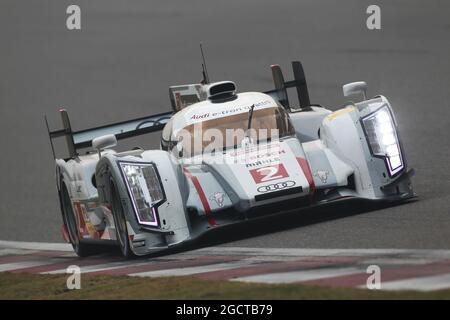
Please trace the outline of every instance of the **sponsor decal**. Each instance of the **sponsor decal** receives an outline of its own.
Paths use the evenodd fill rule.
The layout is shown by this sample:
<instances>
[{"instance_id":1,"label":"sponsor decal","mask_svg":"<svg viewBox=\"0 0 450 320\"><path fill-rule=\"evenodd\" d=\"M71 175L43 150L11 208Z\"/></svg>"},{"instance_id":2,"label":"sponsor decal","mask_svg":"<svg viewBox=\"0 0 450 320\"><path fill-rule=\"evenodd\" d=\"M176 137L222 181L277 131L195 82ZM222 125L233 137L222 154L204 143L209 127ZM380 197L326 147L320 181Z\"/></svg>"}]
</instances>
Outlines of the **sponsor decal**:
<instances>
[{"instance_id":1,"label":"sponsor decal","mask_svg":"<svg viewBox=\"0 0 450 320\"><path fill-rule=\"evenodd\" d=\"M250 169L264 166L280 164L281 160L280 154L286 154L286 151L280 148L278 144L274 144L268 146L260 147L258 144L256 147L252 147L248 150L244 149L245 148L239 150L230 152L226 154L225 159L226 163L240 163L245 164L246 167Z\"/></svg>"},{"instance_id":2,"label":"sponsor decal","mask_svg":"<svg viewBox=\"0 0 450 320\"><path fill-rule=\"evenodd\" d=\"M268 165L274 163L278 163L280 162L280 158L276 157L278 158L273 158L263 159L247 163L246 162L246 167L249 168L260 167L258 166Z\"/></svg>"},{"instance_id":3,"label":"sponsor decal","mask_svg":"<svg viewBox=\"0 0 450 320\"><path fill-rule=\"evenodd\" d=\"M274 163L280 163L281 160L280 157L281 154L285 154L287 151L280 149L278 145L274 145L266 149L259 150L256 152L249 152L244 155L245 164L247 168L253 168Z\"/></svg>"},{"instance_id":4,"label":"sponsor decal","mask_svg":"<svg viewBox=\"0 0 450 320\"><path fill-rule=\"evenodd\" d=\"M257 188L257 191L261 193L271 192L288 188L295 186L297 184L293 181L283 181L285 182L280 182L267 185L261 186Z\"/></svg>"},{"instance_id":5,"label":"sponsor decal","mask_svg":"<svg viewBox=\"0 0 450 320\"><path fill-rule=\"evenodd\" d=\"M84 203L79 202L81 201L75 201L73 202L75 217L76 215L77 224L81 238L91 238L98 239L101 237L99 232L97 230L94 225L91 221L88 215L88 210L86 206L92 205L92 202Z\"/></svg>"},{"instance_id":6,"label":"sponsor decal","mask_svg":"<svg viewBox=\"0 0 450 320\"><path fill-rule=\"evenodd\" d=\"M196 120L205 119L210 117L210 113L208 112L200 115L194 114L190 117L190 120Z\"/></svg>"},{"instance_id":7,"label":"sponsor decal","mask_svg":"<svg viewBox=\"0 0 450 320\"><path fill-rule=\"evenodd\" d=\"M216 192L212 195L211 195L209 199L216 202L218 206L222 208L224 205L224 193L220 192Z\"/></svg>"},{"instance_id":8,"label":"sponsor decal","mask_svg":"<svg viewBox=\"0 0 450 320\"><path fill-rule=\"evenodd\" d=\"M84 214L84 205L79 202L80 201L75 201L74 203L73 201L74 210L75 216L76 214L77 225L79 232L82 237L87 233L85 224L85 220L86 216Z\"/></svg>"},{"instance_id":9,"label":"sponsor decal","mask_svg":"<svg viewBox=\"0 0 450 320\"><path fill-rule=\"evenodd\" d=\"M263 183L269 181L276 180L284 178L289 177L289 176L283 164L275 164L277 165L273 165L259 168L255 169L249 170L249 172L253 178L256 184Z\"/></svg>"},{"instance_id":10,"label":"sponsor decal","mask_svg":"<svg viewBox=\"0 0 450 320\"><path fill-rule=\"evenodd\" d=\"M195 122L199 120L213 119L223 117L240 113L248 112L251 107L251 105L247 106L228 106L222 110L211 112L208 111L200 114L195 113L187 117L191 123ZM253 104L257 107L261 107L274 106L273 102L269 100L264 100Z\"/></svg>"},{"instance_id":11,"label":"sponsor decal","mask_svg":"<svg viewBox=\"0 0 450 320\"><path fill-rule=\"evenodd\" d=\"M275 156L281 154L285 154L286 150L282 149L281 143L278 141L267 144L257 144L250 146L247 150L243 149L233 150L227 153L228 156L233 157L239 157L245 155L247 159L251 159L256 157L260 158L261 157Z\"/></svg>"},{"instance_id":12,"label":"sponsor decal","mask_svg":"<svg viewBox=\"0 0 450 320\"><path fill-rule=\"evenodd\" d=\"M85 224L87 231L91 237L96 238L97 232L95 228L91 222L87 222L86 220Z\"/></svg>"},{"instance_id":13,"label":"sponsor decal","mask_svg":"<svg viewBox=\"0 0 450 320\"><path fill-rule=\"evenodd\" d=\"M329 171L323 170L318 170L314 175L314 176L319 178L321 181L321 182L325 184L327 181L329 175Z\"/></svg>"}]
</instances>

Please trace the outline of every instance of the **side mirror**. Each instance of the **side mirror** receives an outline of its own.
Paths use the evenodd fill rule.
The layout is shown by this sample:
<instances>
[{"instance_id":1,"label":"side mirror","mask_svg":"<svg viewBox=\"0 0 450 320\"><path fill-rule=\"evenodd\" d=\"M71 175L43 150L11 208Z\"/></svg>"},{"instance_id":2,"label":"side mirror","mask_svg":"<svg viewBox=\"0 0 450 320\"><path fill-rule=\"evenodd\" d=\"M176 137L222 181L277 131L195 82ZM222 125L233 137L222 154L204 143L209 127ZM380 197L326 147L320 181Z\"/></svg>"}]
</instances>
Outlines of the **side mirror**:
<instances>
[{"instance_id":1,"label":"side mirror","mask_svg":"<svg viewBox=\"0 0 450 320\"><path fill-rule=\"evenodd\" d=\"M354 95L362 94L365 101L367 99L366 94L367 89L367 85L365 81L360 81L358 82L354 82L343 85L343 95L346 97Z\"/></svg>"},{"instance_id":2,"label":"side mirror","mask_svg":"<svg viewBox=\"0 0 450 320\"><path fill-rule=\"evenodd\" d=\"M104 149L113 147L117 145L117 140L114 134L108 134L110 135L106 135L95 138L92 141L92 147L98 151L99 157L100 159L101 155L101 151Z\"/></svg>"}]
</instances>

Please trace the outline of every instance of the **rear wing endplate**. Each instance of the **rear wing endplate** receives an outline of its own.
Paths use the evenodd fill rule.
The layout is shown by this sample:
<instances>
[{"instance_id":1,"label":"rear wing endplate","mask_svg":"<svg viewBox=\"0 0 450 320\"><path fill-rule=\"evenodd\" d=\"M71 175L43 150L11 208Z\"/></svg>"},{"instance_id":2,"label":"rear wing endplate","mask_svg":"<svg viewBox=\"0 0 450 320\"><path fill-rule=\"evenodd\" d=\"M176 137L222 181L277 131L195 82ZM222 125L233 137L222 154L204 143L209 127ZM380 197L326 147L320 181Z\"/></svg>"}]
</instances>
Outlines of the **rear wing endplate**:
<instances>
[{"instance_id":1,"label":"rear wing endplate","mask_svg":"<svg viewBox=\"0 0 450 320\"><path fill-rule=\"evenodd\" d=\"M92 140L97 137L110 134L114 134L117 140L128 138L148 133L162 130L171 117L173 112L168 112L139 118L115 123L83 130L77 131L72 130L68 114L64 108L59 110L61 116L63 128L59 130L50 131L47 119L45 116L45 121L52 149L53 157L56 158L53 142L53 139L60 137L65 137L69 155L70 158L77 157L79 149L87 148L92 146Z\"/></svg>"},{"instance_id":2,"label":"rear wing endplate","mask_svg":"<svg viewBox=\"0 0 450 320\"><path fill-rule=\"evenodd\" d=\"M301 110L311 110L311 105L307 86L306 79L302 65L300 61L293 61L292 65L294 80L289 81L285 81L282 71L279 65L271 65L272 75L274 83L275 89L264 92L280 102L283 107L289 110L291 108L289 102L287 91L288 88L296 88L297 93L300 106Z\"/></svg>"}]
</instances>

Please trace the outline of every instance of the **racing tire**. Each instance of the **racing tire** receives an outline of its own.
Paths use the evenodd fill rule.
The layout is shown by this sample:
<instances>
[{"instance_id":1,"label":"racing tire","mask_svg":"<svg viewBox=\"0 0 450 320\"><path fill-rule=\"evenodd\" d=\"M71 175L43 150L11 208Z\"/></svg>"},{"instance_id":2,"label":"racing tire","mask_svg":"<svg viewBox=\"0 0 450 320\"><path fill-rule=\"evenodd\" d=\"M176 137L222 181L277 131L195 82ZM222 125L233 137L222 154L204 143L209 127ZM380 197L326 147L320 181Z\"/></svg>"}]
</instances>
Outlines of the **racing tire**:
<instances>
[{"instance_id":1,"label":"racing tire","mask_svg":"<svg viewBox=\"0 0 450 320\"><path fill-rule=\"evenodd\" d=\"M133 252L130 245L129 236L127 228L127 223L124 211L119 192L113 179L111 177L110 184L110 199L111 209L114 220L117 241L119 245L122 255L126 258L132 258L136 256Z\"/></svg>"},{"instance_id":2,"label":"racing tire","mask_svg":"<svg viewBox=\"0 0 450 320\"><path fill-rule=\"evenodd\" d=\"M76 219L73 209L69 194L65 183L61 179L61 184L60 197L62 214L63 218L63 222L67 229L69 237L70 242L73 248L75 253L80 257L84 257L99 253L99 250L97 246L91 244L87 244L80 241Z\"/></svg>"}]
</instances>

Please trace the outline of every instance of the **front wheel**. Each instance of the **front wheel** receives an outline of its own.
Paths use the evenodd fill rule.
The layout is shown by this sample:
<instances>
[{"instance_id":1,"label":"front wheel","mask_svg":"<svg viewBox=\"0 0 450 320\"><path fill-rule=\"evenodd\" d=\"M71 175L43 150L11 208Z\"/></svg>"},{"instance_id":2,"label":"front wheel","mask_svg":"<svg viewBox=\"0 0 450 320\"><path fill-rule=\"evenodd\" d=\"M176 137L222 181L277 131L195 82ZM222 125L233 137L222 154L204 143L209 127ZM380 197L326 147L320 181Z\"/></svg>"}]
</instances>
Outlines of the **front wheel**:
<instances>
[{"instance_id":1,"label":"front wheel","mask_svg":"<svg viewBox=\"0 0 450 320\"><path fill-rule=\"evenodd\" d=\"M130 258L135 256L131 249L130 244L125 215L121 201L119 192L113 180L111 178L110 191L111 189L110 199L111 207L115 225L116 236L122 255L127 258Z\"/></svg>"},{"instance_id":2,"label":"front wheel","mask_svg":"<svg viewBox=\"0 0 450 320\"><path fill-rule=\"evenodd\" d=\"M70 197L65 182L61 181L60 199L61 203L61 208L63 217L63 221L68 231L69 239L76 254L80 257L84 257L98 253L98 248L93 245L80 242L80 236L79 238L78 228Z\"/></svg>"}]
</instances>

